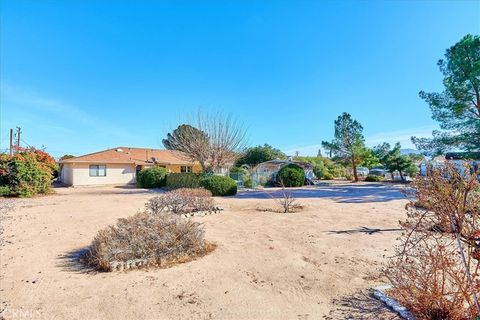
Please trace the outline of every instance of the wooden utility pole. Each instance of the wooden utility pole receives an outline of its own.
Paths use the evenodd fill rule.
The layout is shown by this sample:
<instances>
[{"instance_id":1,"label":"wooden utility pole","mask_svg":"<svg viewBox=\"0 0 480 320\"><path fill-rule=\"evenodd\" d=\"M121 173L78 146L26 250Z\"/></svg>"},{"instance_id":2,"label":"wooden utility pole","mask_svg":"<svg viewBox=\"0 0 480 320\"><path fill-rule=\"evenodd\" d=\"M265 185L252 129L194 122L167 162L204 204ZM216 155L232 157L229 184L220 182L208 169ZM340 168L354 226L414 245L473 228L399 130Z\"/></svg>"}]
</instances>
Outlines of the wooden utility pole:
<instances>
[{"instance_id":1,"label":"wooden utility pole","mask_svg":"<svg viewBox=\"0 0 480 320\"><path fill-rule=\"evenodd\" d=\"M10 138L9 151L11 157L13 154L13 129L10 129Z\"/></svg>"},{"instance_id":2,"label":"wooden utility pole","mask_svg":"<svg viewBox=\"0 0 480 320\"><path fill-rule=\"evenodd\" d=\"M16 127L17 131L17 140L16 149L17 153L20 147L20 141L21 129L20 127Z\"/></svg>"}]
</instances>

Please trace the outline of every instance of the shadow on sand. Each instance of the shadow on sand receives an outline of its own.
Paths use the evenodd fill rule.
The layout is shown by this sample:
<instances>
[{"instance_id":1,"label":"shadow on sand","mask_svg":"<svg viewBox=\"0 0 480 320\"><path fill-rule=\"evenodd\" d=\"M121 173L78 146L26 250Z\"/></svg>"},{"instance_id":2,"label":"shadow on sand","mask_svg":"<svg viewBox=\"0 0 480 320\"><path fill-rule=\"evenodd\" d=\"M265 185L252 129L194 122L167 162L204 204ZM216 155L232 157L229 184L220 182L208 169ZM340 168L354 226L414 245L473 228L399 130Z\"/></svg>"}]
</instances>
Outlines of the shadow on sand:
<instances>
[{"instance_id":1,"label":"shadow on sand","mask_svg":"<svg viewBox=\"0 0 480 320\"><path fill-rule=\"evenodd\" d=\"M400 228L391 228L387 229L371 228L363 226L355 229L343 230L332 230L327 232L330 234L347 234L364 233L370 235L372 235L377 233L388 232L392 232L403 231L406 229Z\"/></svg>"},{"instance_id":2,"label":"shadow on sand","mask_svg":"<svg viewBox=\"0 0 480 320\"><path fill-rule=\"evenodd\" d=\"M370 290L366 291L358 292L352 295L333 300L335 307L330 313L328 319L342 319L371 320L376 320L380 319L387 320L396 320L401 318L386 307L384 304L373 297L373 292Z\"/></svg>"},{"instance_id":3,"label":"shadow on sand","mask_svg":"<svg viewBox=\"0 0 480 320\"><path fill-rule=\"evenodd\" d=\"M134 194L141 195L149 195L149 194L153 195L165 192L165 190L158 188L146 189L140 188L134 185L119 185L115 186L111 186L107 187L99 186L85 186L75 187L76 191L78 190L78 194L85 195L136 195ZM53 188L66 188L65 186L59 185L54 185Z\"/></svg>"},{"instance_id":4,"label":"shadow on sand","mask_svg":"<svg viewBox=\"0 0 480 320\"><path fill-rule=\"evenodd\" d=\"M317 198L325 198L333 200L339 203L360 203L385 202L402 199L405 199L405 195L402 192L400 187L381 184L379 183L367 184L335 185L324 186L326 185L319 185L310 187L298 188L290 188L287 190L292 193L293 197L300 199ZM282 192L279 188L264 189L266 190L245 191L238 193L234 198L245 199L258 199L281 198Z\"/></svg>"},{"instance_id":5,"label":"shadow on sand","mask_svg":"<svg viewBox=\"0 0 480 320\"><path fill-rule=\"evenodd\" d=\"M82 258L88 251L88 247L83 247L85 248L81 248L67 252L63 254L58 257L59 262L58 265L63 271L76 273L89 274L95 274L99 272L95 269L82 262Z\"/></svg>"}]
</instances>

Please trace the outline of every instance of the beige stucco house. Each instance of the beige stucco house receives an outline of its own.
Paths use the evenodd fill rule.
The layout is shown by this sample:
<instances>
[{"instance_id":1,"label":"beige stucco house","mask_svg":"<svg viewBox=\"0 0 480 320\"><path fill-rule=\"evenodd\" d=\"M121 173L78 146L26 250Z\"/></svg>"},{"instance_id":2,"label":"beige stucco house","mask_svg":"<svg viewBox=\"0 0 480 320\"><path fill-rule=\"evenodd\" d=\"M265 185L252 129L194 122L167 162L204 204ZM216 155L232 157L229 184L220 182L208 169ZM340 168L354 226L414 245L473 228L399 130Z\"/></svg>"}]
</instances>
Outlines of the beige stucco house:
<instances>
[{"instance_id":1,"label":"beige stucco house","mask_svg":"<svg viewBox=\"0 0 480 320\"><path fill-rule=\"evenodd\" d=\"M60 181L66 185L73 186L105 185L114 184L131 184L136 182L136 174L143 168L153 166L158 166L166 168L170 172L186 172L201 173L201 168L199 164L189 161L184 155L176 151L155 149L123 147L119 147L60 161L61 168Z\"/></svg>"}]
</instances>

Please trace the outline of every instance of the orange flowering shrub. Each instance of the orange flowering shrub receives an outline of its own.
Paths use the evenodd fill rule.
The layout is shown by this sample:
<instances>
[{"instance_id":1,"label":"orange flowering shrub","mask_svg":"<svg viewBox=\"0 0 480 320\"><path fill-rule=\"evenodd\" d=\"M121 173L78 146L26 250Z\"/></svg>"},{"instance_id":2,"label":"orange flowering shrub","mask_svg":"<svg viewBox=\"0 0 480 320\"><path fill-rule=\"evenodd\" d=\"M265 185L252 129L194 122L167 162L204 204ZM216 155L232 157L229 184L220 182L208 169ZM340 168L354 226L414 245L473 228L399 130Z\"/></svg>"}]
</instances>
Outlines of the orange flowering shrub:
<instances>
[{"instance_id":1,"label":"orange flowering shrub","mask_svg":"<svg viewBox=\"0 0 480 320\"><path fill-rule=\"evenodd\" d=\"M25 148L18 148L17 153L12 156L4 154L0 155L0 195L8 195L26 197L31 197L38 193L45 193L49 191L54 174L58 167L54 158L44 151L33 148L23 149Z\"/></svg>"}]
</instances>

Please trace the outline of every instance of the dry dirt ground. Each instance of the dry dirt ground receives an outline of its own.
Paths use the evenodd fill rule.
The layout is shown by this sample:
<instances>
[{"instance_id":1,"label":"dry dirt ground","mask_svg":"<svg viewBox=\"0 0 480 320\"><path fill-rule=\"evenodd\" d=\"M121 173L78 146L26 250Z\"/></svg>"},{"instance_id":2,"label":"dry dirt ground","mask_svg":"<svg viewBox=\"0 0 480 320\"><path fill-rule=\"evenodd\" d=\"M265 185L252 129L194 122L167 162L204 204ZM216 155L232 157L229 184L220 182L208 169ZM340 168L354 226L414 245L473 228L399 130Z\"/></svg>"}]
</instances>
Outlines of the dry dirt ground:
<instances>
[{"instance_id":1,"label":"dry dirt ground","mask_svg":"<svg viewBox=\"0 0 480 320\"><path fill-rule=\"evenodd\" d=\"M259 191L243 192L235 197L216 199L225 210L220 214L194 218L205 225L207 239L218 244L218 248L210 254L198 260L166 269L154 269L109 273L96 273L83 267L77 260L78 253L86 248L98 230L114 223L117 218L129 216L142 208L145 201L154 195L154 191L125 187L55 188L55 194L31 199L15 199L16 209L3 221L4 231L0 258L0 318L11 319L398 319L369 296L368 289L382 283L377 273L386 256L392 255L392 247L400 231L396 230L399 219L403 219L405 200L398 187L371 183L325 185L295 189L294 194L305 207L301 212L287 214L257 210L275 208L276 202L271 198L279 191ZM369 233L366 228L381 230Z\"/></svg>"}]
</instances>

